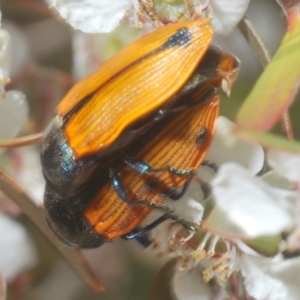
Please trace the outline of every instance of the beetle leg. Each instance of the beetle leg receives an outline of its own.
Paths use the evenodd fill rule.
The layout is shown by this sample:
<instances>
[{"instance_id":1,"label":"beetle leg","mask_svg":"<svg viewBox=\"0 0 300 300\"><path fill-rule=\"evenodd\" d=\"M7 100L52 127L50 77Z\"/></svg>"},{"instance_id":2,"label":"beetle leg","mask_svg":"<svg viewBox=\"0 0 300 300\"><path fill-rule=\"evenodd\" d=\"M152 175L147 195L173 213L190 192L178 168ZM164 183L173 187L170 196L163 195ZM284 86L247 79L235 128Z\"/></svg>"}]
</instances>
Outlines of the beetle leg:
<instances>
[{"instance_id":1,"label":"beetle leg","mask_svg":"<svg viewBox=\"0 0 300 300\"><path fill-rule=\"evenodd\" d=\"M138 236L134 239L137 241L145 248L149 247L151 244L151 240L150 242L149 237L147 233L143 234L145 235ZM134 234L134 232L138 232L139 230L143 229L143 228L139 226L140 227L138 227L131 232L131 234ZM124 236L126 237L122 236L121 237L122 239L127 240L126 235Z\"/></svg>"},{"instance_id":2,"label":"beetle leg","mask_svg":"<svg viewBox=\"0 0 300 300\"><path fill-rule=\"evenodd\" d=\"M178 200L185 194L191 183L193 178L194 178L194 174L190 176L183 186L181 191L176 190L170 195L169 196L170 199L173 200Z\"/></svg>"},{"instance_id":3,"label":"beetle leg","mask_svg":"<svg viewBox=\"0 0 300 300\"><path fill-rule=\"evenodd\" d=\"M213 163L207 160L204 160L201 164L202 166L206 166L210 168L216 173L218 172L219 166L215 163Z\"/></svg>"},{"instance_id":4,"label":"beetle leg","mask_svg":"<svg viewBox=\"0 0 300 300\"><path fill-rule=\"evenodd\" d=\"M182 170L179 170L173 169L171 172L177 175L189 176L191 177L187 180L182 189L180 193L176 190L169 195L168 195L171 200L179 200L185 193L190 185L196 174L195 173L191 173L189 174L188 172L184 173L178 173ZM208 161L203 161L201 165L204 166L211 168L216 174L218 171L219 166L215 163L212 163ZM204 182L199 178L197 179L201 181L199 183L203 186L204 184L204 187L203 191L205 195L210 195L211 193L211 189L210 185Z\"/></svg>"},{"instance_id":5,"label":"beetle leg","mask_svg":"<svg viewBox=\"0 0 300 300\"><path fill-rule=\"evenodd\" d=\"M120 177L115 171L113 168L109 168L109 174L111 181L112 186L114 190L121 200L132 206L138 206L136 207L143 206L150 206L148 207L159 209L168 213L172 212L175 210L168 205L159 203L152 202L147 200L134 201L131 201L128 195L126 190L121 181Z\"/></svg>"},{"instance_id":6,"label":"beetle leg","mask_svg":"<svg viewBox=\"0 0 300 300\"><path fill-rule=\"evenodd\" d=\"M196 175L195 179L201 186L202 191L204 195L204 199L208 198L211 194L212 193L212 189L210 184L202 180L198 177ZM211 169L212 169L214 173L217 173L219 168L219 166L215 163L213 163L207 160L206 160L201 163L201 166L206 166Z\"/></svg>"},{"instance_id":7,"label":"beetle leg","mask_svg":"<svg viewBox=\"0 0 300 300\"><path fill-rule=\"evenodd\" d=\"M180 176L189 177L187 181L184 185L181 191L182 192L175 191L170 195L168 196L173 200L177 200L181 198L185 193L189 186L195 174L193 170L191 169L187 169L179 170L169 166L166 166L162 168L156 169L152 168L150 165L143 161L134 160L133 158L128 157L125 159L125 163L140 174L153 172L157 172L168 171L174 174L175 175Z\"/></svg>"},{"instance_id":8,"label":"beetle leg","mask_svg":"<svg viewBox=\"0 0 300 300\"><path fill-rule=\"evenodd\" d=\"M137 239L144 236L145 235L150 231L165 221L169 219L170 219L169 214L164 214L154 221L148 225L144 227L140 227L135 229L128 233L122 236L122 239L126 240Z\"/></svg>"},{"instance_id":9,"label":"beetle leg","mask_svg":"<svg viewBox=\"0 0 300 300\"><path fill-rule=\"evenodd\" d=\"M128 157L124 159L124 160L127 165L139 173L142 174L154 172L159 172L168 171L172 173L177 176L181 176L188 177L188 179L185 183L181 191L180 192L176 190L172 191L170 195L167 195L173 200L178 200L184 195L188 188L195 174L193 170L194 169L187 169L179 170L174 168L170 166L166 166L162 168L155 169L150 166L149 164L144 161L135 160L134 158Z\"/></svg>"},{"instance_id":10,"label":"beetle leg","mask_svg":"<svg viewBox=\"0 0 300 300\"><path fill-rule=\"evenodd\" d=\"M142 241L140 238L144 237L147 233L162 223L167 220L172 220L180 224L187 230L191 232L197 232L198 230L197 226L191 222L190 222L175 215L166 213L148 225L144 227L137 228L130 232L122 236L122 239L126 240L137 239L138 241L142 243Z\"/></svg>"}]
</instances>

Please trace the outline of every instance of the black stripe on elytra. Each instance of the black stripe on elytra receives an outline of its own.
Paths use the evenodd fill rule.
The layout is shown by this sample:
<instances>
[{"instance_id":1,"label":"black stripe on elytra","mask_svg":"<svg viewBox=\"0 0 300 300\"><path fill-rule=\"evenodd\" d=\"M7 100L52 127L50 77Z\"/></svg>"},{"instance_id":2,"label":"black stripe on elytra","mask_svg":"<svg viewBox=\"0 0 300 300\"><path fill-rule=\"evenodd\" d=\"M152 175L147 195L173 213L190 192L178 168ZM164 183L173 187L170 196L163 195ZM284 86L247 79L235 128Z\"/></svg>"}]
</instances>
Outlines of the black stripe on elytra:
<instances>
[{"instance_id":1,"label":"black stripe on elytra","mask_svg":"<svg viewBox=\"0 0 300 300\"><path fill-rule=\"evenodd\" d=\"M191 34L187 28L183 27L176 31L176 33L169 37L165 43L158 48L141 57L135 61L128 65L113 76L106 82L96 90L92 93L88 95L83 99L76 105L65 115L64 114L63 122L63 126L65 126L71 116L81 109L86 103L88 103L95 93L106 84L107 84L122 73L136 64L161 51L174 47L178 47L185 46L189 45L192 38Z\"/></svg>"},{"instance_id":2,"label":"black stripe on elytra","mask_svg":"<svg viewBox=\"0 0 300 300\"><path fill-rule=\"evenodd\" d=\"M158 50L162 50L174 47L181 46L188 46L191 40L191 35L188 29L184 27L179 29L178 29L176 33L168 38L167 42L162 45Z\"/></svg>"}]
</instances>

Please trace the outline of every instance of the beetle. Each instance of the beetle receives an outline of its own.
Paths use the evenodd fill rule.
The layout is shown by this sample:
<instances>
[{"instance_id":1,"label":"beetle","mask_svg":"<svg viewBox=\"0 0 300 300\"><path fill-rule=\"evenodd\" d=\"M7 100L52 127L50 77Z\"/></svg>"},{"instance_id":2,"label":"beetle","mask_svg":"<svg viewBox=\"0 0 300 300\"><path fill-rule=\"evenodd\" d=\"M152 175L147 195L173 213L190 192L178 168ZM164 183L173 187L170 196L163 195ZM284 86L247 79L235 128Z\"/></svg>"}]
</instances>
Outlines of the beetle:
<instances>
[{"instance_id":1,"label":"beetle","mask_svg":"<svg viewBox=\"0 0 300 300\"><path fill-rule=\"evenodd\" d=\"M129 145L155 123L165 116L176 102L176 95L182 90L207 51L213 35L213 30L209 19L203 19L169 25L145 36L126 47L105 63L95 72L75 85L57 107L57 114L45 132L42 144L41 159L43 174L48 185L64 198L69 198L85 189L84 182L88 180L101 163L104 168L112 154Z\"/></svg>"},{"instance_id":2,"label":"beetle","mask_svg":"<svg viewBox=\"0 0 300 300\"><path fill-rule=\"evenodd\" d=\"M214 47L210 47L202 61L182 90L176 96L176 103L170 113L153 125L138 139L130 143L127 148L108 158L105 168L101 166L89 179L85 190L68 199L64 198L50 186L46 185L45 200L45 206L47 219L50 226L61 240L70 245L85 248L90 248L100 246L105 242L120 237L127 239L135 238L139 239L149 230L169 218L173 219L189 229L193 230L193 225L174 216L163 203L164 197L169 196L175 200L182 196L195 174L196 169L200 166L208 150L214 134L214 125L219 109L219 96L217 91L221 88L228 92L237 74L239 64L236 58ZM137 229L140 224L151 212L153 208L160 208L167 211L161 218L143 229ZM77 202L77 209L73 204Z\"/></svg>"}]
</instances>

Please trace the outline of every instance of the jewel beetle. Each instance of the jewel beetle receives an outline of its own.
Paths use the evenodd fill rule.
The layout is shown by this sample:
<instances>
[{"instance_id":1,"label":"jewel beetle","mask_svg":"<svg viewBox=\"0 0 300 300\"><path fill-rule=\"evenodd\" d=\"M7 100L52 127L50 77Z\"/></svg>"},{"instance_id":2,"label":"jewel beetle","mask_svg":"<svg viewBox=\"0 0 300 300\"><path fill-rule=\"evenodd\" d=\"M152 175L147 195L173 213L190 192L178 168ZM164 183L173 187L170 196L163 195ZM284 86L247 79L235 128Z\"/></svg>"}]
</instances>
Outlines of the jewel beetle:
<instances>
[{"instance_id":1,"label":"jewel beetle","mask_svg":"<svg viewBox=\"0 0 300 300\"><path fill-rule=\"evenodd\" d=\"M111 154L124 148L146 131L150 127L161 119L176 102L176 96L184 87L201 61L209 46L213 35L213 30L209 19L203 19L169 25L142 37L125 48L105 63L95 72L75 85L57 107L57 114L46 130L43 139L41 155L41 160L44 177L48 185L63 197L68 198L85 189L84 183L101 163L105 167Z\"/></svg>"},{"instance_id":2,"label":"jewel beetle","mask_svg":"<svg viewBox=\"0 0 300 300\"><path fill-rule=\"evenodd\" d=\"M153 125L141 136L136 140L130 143L126 149L119 152L117 156L113 155L105 166L88 179L89 186L84 191L66 200L48 185L46 186L45 199L46 216L49 224L60 239L70 245L86 248L96 247L119 236L126 239L139 238L146 232L166 219L171 218L185 226L190 225L169 212L165 213L162 217L145 228L137 229L141 223L155 207L166 209L162 201L167 195L176 201L185 191L203 160L208 150L214 134L214 125L219 109L219 98L218 91L221 87L227 93L237 74L239 64L236 58L214 47L210 47L205 56L185 86L177 96L176 103L166 116ZM73 203L85 204L83 209L74 209Z\"/></svg>"}]
</instances>

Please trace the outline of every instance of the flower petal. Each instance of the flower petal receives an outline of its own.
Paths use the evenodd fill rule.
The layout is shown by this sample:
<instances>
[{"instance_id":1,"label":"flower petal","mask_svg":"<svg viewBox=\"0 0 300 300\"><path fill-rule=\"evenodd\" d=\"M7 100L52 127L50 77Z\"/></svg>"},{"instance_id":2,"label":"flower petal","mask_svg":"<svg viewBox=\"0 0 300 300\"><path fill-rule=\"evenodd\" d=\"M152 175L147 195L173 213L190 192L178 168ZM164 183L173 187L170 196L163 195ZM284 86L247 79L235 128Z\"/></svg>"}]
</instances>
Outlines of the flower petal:
<instances>
[{"instance_id":1,"label":"flower petal","mask_svg":"<svg viewBox=\"0 0 300 300\"><path fill-rule=\"evenodd\" d=\"M250 0L210 0L209 8L213 15L212 24L215 28L216 32L221 34L226 35L230 34L233 29L241 19L245 13L248 7Z\"/></svg>"},{"instance_id":2,"label":"flower petal","mask_svg":"<svg viewBox=\"0 0 300 300\"><path fill-rule=\"evenodd\" d=\"M108 0L62 0L58 0L53 2L53 7L57 9L60 15L72 26L76 29L82 30L84 32L91 33L110 32L115 29L118 25L120 21L124 16L126 11L130 9L132 2L131 0L116 0L112 1Z\"/></svg>"},{"instance_id":3,"label":"flower petal","mask_svg":"<svg viewBox=\"0 0 300 300\"><path fill-rule=\"evenodd\" d=\"M21 147L15 150L13 155L13 159L18 159L18 165L11 163L8 167L9 171L18 181L21 184L35 197L35 199L43 203L43 199L45 188L45 181L43 176L41 167L39 154L35 146L29 146L25 147Z\"/></svg>"},{"instance_id":4,"label":"flower petal","mask_svg":"<svg viewBox=\"0 0 300 300\"><path fill-rule=\"evenodd\" d=\"M0 248L1 253L0 260L0 271L8 281L12 280L19 274L23 271L34 266L36 262L36 253L34 247L25 230L23 226L14 220L10 218L3 214L0 214L0 231L1 229Z\"/></svg>"},{"instance_id":5,"label":"flower petal","mask_svg":"<svg viewBox=\"0 0 300 300\"><path fill-rule=\"evenodd\" d=\"M7 53L5 53L6 59L5 57L5 65L3 65L4 62L1 62L1 67L5 69L4 75L5 73L8 78L11 73L11 77L17 76L25 65L30 59L30 47L29 43L28 38L25 32L25 28L22 28L14 23L9 21L5 21L7 22L3 22L3 29L4 30L0 30L0 41L2 37L8 39L7 43L9 43L7 47ZM5 37L8 31L9 37ZM6 34L2 32L2 31L6 32Z\"/></svg>"},{"instance_id":6,"label":"flower petal","mask_svg":"<svg viewBox=\"0 0 300 300\"><path fill-rule=\"evenodd\" d=\"M258 300L274 300L291 299L287 297L288 294L285 285L279 280L273 277L266 273L263 267L265 266L262 261L245 255L241 257L241 271L245 278L244 282L247 292L253 297Z\"/></svg>"},{"instance_id":7,"label":"flower petal","mask_svg":"<svg viewBox=\"0 0 300 300\"><path fill-rule=\"evenodd\" d=\"M0 82L1 90L2 94L4 91L4 87L2 87L6 84L9 77L11 64L11 55L12 51L11 46L11 39L9 34L6 30L2 29L0 29Z\"/></svg>"},{"instance_id":8,"label":"flower petal","mask_svg":"<svg viewBox=\"0 0 300 300\"><path fill-rule=\"evenodd\" d=\"M254 142L250 143L243 140L234 134L235 124L226 118L221 116L217 120L216 129L216 133L213 142L205 160L215 164L220 165L226 162L236 162L245 167L249 170L251 174L255 175L260 171L264 163L264 152L262 148L259 144ZM208 167L203 167L199 170L198 174L203 181L208 181L212 178L212 174L208 174Z\"/></svg>"},{"instance_id":9,"label":"flower petal","mask_svg":"<svg viewBox=\"0 0 300 300\"><path fill-rule=\"evenodd\" d=\"M300 275L299 271L300 265L300 261L299 257L295 258L289 259L278 263L269 265L269 269L266 269L269 274L270 274L277 279L283 282L287 291L287 296L283 299L295 300L299 299L300 292L300 288L299 284L300 280Z\"/></svg>"},{"instance_id":10,"label":"flower petal","mask_svg":"<svg viewBox=\"0 0 300 300\"><path fill-rule=\"evenodd\" d=\"M274 149L269 149L267 153L267 159L269 164L278 174L287 179L290 181L300 183L300 153L296 153L290 152Z\"/></svg>"},{"instance_id":11,"label":"flower petal","mask_svg":"<svg viewBox=\"0 0 300 300\"><path fill-rule=\"evenodd\" d=\"M280 300L284 299L295 300L299 299L300 289L299 283L300 279L299 272L300 262L300 258L291 259L280 262L273 261L269 262L265 262L248 256L243 256L241 259L241 269L245 279L244 283L248 293L257 300Z\"/></svg>"},{"instance_id":12,"label":"flower petal","mask_svg":"<svg viewBox=\"0 0 300 300\"><path fill-rule=\"evenodd\" d=\"M175 208L175 213L179 215L180 217L195 223L198 224L201 222L204 210L204 208L201 202L203 199L203 194L201 188L198 183L192 182L189 188L182 198L181 197L179 201L169 200L167 203L173 207Z\"/></svg>"},{"instance_id":13,"label":"flower petal","mask_svg":"<svg viewBox=\"0 0 300 300\"><path fill-rule=\"evenodd\" d=\"M10 91L5 94L5 98L0 100L0 139L10 139L16 136L20 130L24 125L27 121L28 115L28 105L26 101L25 96L22 92L16 91Z\"/></svg>"},{"instance_id":14,"label":"flower petal","mask_svg":"<svg viewBox=\"0 0 300 300\"><path fill-rule=\"evenodd\" d=\"M251 238L266 235L274 235L279 233L293 225L294 219L293 206L294 202L290 201L296 196L296 193L273 188L258 178L254 177L245 169L234 163L227 163L221 167L216 177L212 182L213 190L213 194L218 208L224 211L224 216L237 226L247 238Z\"/></svg>"},{"instance_id":15,"label":"flower petal","mask_svg":"<svg viewBox=\"0 0 300 300\"><path fill-rule=\"evenodd\" d=\"M209 286L203 282L203 276L197 268L196 272L192 273L188 272L181 274L177 274L174 279L174 292L176 295L176 299L183 300L201 300L212 299L213 293Z\"/></svg>"}]
</instances>

